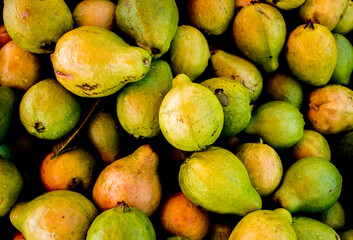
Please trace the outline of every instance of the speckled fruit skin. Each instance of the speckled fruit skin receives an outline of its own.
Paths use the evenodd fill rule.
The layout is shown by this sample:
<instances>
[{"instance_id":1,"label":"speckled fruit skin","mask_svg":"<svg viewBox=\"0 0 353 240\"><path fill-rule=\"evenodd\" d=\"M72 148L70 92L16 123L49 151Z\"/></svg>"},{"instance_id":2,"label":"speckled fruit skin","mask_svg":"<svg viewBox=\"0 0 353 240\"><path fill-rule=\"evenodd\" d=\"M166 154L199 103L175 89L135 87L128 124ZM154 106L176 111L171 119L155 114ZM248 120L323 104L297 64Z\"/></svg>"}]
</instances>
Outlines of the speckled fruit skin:
<instances>
[{"instance_id":1,"label":"speckled fruit skin","mask_svg":"<svg viewBox=\"0 0 353 240\"><path fill-rule=\"evenodd\" d=\"M248 214L244 217L237 223L230 236L228 240L250 240L267 239L290 240L297 240L296 235L293 227L292 226L292 217L290 213L286 210L282 208L278 208L274 210L267 210L267 209L255 211Z\"/></svg>"},{"instance_id":2,"label":"speckled fruit skin","mask_svg":"<svg viewBox=\"0 0 353 240\"><path fill-rule=\"evenodd\" d=\"M95 204L103 211L110 209L115 207L117 202L121 202L123 201L128 205L137 209L150 216L156 211L160 203L162 195L161 183L157 171L159 161L159 157L156 152L154 152L150 145L146 145L141 146L131 154L110 164L103 169L99 175L94 185L92 195Z\"/></svg>"},{"instance_id":3,"label":"speckled fruit skin","mask_svg":"<svg viewBox=\"0 0 353 240\"><path fill-rule=\"evenodd\" d=\"M206 87L198 83L193 83L187 75L183 74L178 74L173 81L173 87L165 96L161 104L159 112L159 124L163 135L170 144L179 149L185 151L198 151L203 150L208 146L214 143L220 135L223 127L224 117L222 106L216 96Z\"/></svg>"},{"instance_id":4,"label":"speckled fruit skin","mask_svg":"<svg viewBox=\"0 0 353 240\"><path fill-rule=\"evenodd\" d=\"M102 240L106 239L127 240L140 239L151 240L155 240L156 236L154 228L150 220L144 213L137 209L132 207L127 206L124 202L118 202L116 207L112 208L101 213L95 218L87 232L86 240Z\"/></svg>"},{"instance_id":5,"label":"speckled fruit skin","mask_svg":"<svg viewBox=\"0 0 353 240\"><path fill-rule=\"evenodd\" d=\"M64 34L59 40L55 47L55 51L51 56L52 63L57 80L67 89L78 96L85 97L96 98L111 95L119 90L128 83L137 81L143 78L150 69L151 60L151 56L148 51L138 47L127 44L123 39L113 32L103 28L94 26L83 26L74 29Z\"/></svg>"},{"instance_id":6,"label":"speckled fruit skin","mask_svg":"<svg viewBox=\"0 0 353 240\"><path fill-rule=\"evenodd\" d=\"M53 48L61 36L66 32L72 29L74 22L70 10L64 0L27 1L19 0L5 0L4 3L3 17L5 26L10 37L22 48L30 52L41 54L45 54L53 52Z\"/></svg>"},{"instance_id":7,"label":"speckled fruit skin","mask_svg":"<svg viewBox=\"0 0 353 240\"><path fill-rule=\"evenodd\" d=\"M91 201L81 194L67 190L58 190L56 191L47 192L27 202L19 202L11 209L10 216L10 220L14 227L20 231L24 236L26 240L46 240L50 239L65 240L85 240L87 231L91 223L99 213Z\"/></svg>"},{"instance_id":8,"label":"speckled fruit skin","mask_svg":"<svg viewBox=\"0 0 353 240\"><path fill-rule=\"evenodd\" d=\"M205 211L192 203L188 200L182 192L178 192L169 197L162 207L161 212L160 218L160 222L163 228L172 235L185 237L190 240L199 240L204 239L210 227L211 223L209 214Z\"/></svg>"},{"instance_id":9,"label":"speckled fruit skin","mask_svg":"<svg viewBox=\"0 0 353 240\"><path fill-rule=\"evenodd\" d=\"M250 212L261 209L262 205L261 197L251 184L247 170L240 160L231 152L223 148L212 146L206 150L201 152L195 152L181 165L178 178L180 188L185 196L192 202L207 210L221 214L235 214L243 216Z\"/></svg>"}]
</instances>

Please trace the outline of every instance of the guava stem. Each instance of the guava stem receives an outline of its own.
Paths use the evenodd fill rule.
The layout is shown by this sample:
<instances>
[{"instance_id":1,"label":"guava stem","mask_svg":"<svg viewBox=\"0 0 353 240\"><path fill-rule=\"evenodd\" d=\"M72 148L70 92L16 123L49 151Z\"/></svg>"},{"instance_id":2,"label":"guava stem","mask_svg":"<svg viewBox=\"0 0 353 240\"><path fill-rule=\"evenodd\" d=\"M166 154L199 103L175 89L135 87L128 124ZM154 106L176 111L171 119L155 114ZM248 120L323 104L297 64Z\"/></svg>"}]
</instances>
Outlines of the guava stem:
<instances>
[{"instance_id":1,"label":"guava stem","mask_svg":"<svg viewBox=\"0 0 353 240\"><path fill-rule=\"evenodd\" d=\"M314 24L311 20L310 18L309 20L305 26L304 29L306 29L308 27L313 30L315 29L314 26Z\"/></svg>"}]
</instances>

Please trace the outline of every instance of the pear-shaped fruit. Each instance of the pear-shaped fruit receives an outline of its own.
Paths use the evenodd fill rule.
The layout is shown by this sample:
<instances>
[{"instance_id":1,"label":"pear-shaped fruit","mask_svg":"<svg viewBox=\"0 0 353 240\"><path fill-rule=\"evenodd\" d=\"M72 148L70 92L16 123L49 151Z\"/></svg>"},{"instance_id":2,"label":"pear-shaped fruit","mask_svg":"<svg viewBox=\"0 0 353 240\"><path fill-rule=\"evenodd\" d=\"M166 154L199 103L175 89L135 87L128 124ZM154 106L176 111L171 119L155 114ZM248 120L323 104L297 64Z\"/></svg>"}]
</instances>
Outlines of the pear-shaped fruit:
<instances>
[{"instance_id":1,"label":"pear-shaped fruit","mask_svg":"<svg viewBox=\"0 0 353 240\"><path fill-rule=\"evenodd\" d=\"M10 128L12 117L12 113L15 106L15 93L12 88L11 88L4 86L0 86L0 143L1 143L7 134Z\"/></svg>"},{"instance_id":2,"label":"pear-shaped fruit","mask_svg":"<svg viewBox=\"0 0 353 240\"><path fill-rule=\"evenodd\" d=\"M117 240L134 239L155 240L156 236L154 228L149 218L144 213L137 209L130 207L123 202L118 202L116 207L112 208L101 213L95 218L88 230L86 240L94 240L113 239Z\"/></svg>"},{"instance_id":3,"label":"pear-shaped fruit","mask_svg":"<svg viewBox=\"0 0 353 240\"><path fill-rule=\"evenodd\" d=\"M338 201L328 209L321 213L320 216L319 220L325 224L329 226L335 230L339 230L343 228L345 225L345 212L341 203L339 202L341 201Z\"/></svg>"},{"instance_id":4,"label":"pear-shaped fruit","mask_svg":"<svg viewBox=\"0 0 353 240\"><path fill-rule=\"evenodd\" d=\"M163 100L159 112L159 122L161 131L168 142L175 147L184 151L196 151L205 149L208 146L214 143L220 135L223 127L224 117L222 106L217 97L206 87L198 83L193 83L187 75L183 74L178 74L173 80L173 87L166 95Z\"/></svg>"},{"instance_id":5,"label":"pear-shaped fruit","mask_svg":"<svg viewBox=\"0 0 353 240\"><path fill-rule=\"evenodd\" d=\"M116 4L109 0L83 0L78 3L74 9L72 14L75 22L78 27L83 26L96 26L105 28L112 31L116 23L115 18Z\"/></svg>"},{"instance_id":6,"label":"pear-shaped fruit","mask_svg":"<svg viewBox=\"0 0 353 240\"><path fill-rule=\"evenodd\" d=\"M296 235L294 230L292 226L292 217L290 213L286 210L282 208L278 208L274 210L259 210L249 213L238 222L230 235L229 240L251 240L266 239L289 240L297 240Z\"/></svg>"},{"instance_id":7,"label":"pear-shaped fruit","mask_svg":"<svg viewBox=\"0 0 353 240\"><path fill-rule=\"evenodd\" d=\"M188 200L182 192L177 192L168 198L161 208L160 219L160 223L163 229L167 232L173 235L177 236L181 236L186 238L190 240L200 240L204 239L208 232L211 224L210 217L208 213L194 204Z\"/></svg>"},{"instance_id":8,"label":"pear-shaped fruit","mask_svg":"<svg viewBox=\"0 0 353 240\"><path fill-rule=\"evenodd\" d=\"M116 110L119 121L122 127L130 134L138 138L140 137L145 138L150 138L154 137L160 133L159 120L159 108L164 97L172 87L173 76L169 64L162 60L156 59L152 61L150 70L142 80L130 84L120 91L117 98Z\"/></svg>"},{"instance_id":9,"label":"pear-shaped fruit","mask_svg":"<svg viewBox=\"0 0 353 240\"><path fill-rule=\"evenodd\" d=\"M316 89L310 93L309 98L309 109L307 113L308 118L310 122L314 129L323 134L336 134L352 130L353 128L353 91L345 86L339 85L326 85L326 86Z\"/></svg>"},{"instance_id":10,"label":"pear-shaped fruit","mask_svg":"<svg viewBox=\"0 0 353 240\"><path fill-rule=\"evenodd\" d=\"M36 55L25 50L18 46L14 41L10 41L1 49L0 54L0 85L9 87L20 90L24 92L28 90L34 84L39 81L41 73L41 64L39 60Z\"/></svg>"},{"instance_id":11,"label":"pear-shaped fruit","mask_svg":"<svg viewBox=\"0 0 353 240\"><path fill-rule=\"evenodd\" d=\"M304 125L305 123L302 115L298 109L293 105L287 102L283 101L271 101L261 105L256 109L252 116L248 125L244 130L245 133L258 135L262 137L265 142L274 148L287 148L291 147L295 144L302 138L304 130Z\"/></svg>"},{"instance_id":12,"label":"pear-shaped fruit","mask_svg":"<svg viewBox=\"0 0 353 240\"><path fill-rule=\"evenodd\" d=\"M192 25L202 30L207 34L215 35L219 35L225 32L230 24L234 16L235 12L235 4L234 0L189 0L187 7L187 13Z\"/></svg>"},{"instance_id":13,"label":"pear-shaped fruit","mask_svg":"<svg viewBox=\"0 0 353 240\"><path fill-rule=\"evenodd\" d=\"M131 154L112 163L103 169L103 170L99 175L94 186L92 195L94 201L99 208L104 211L115 207L117 202L121 202L123 201L130 206L140 210L148 216L152 215L158 207L161 199L161 185L158 173L157 172L159 157L149 145L142 145Z\"/></svg>"},{"instance_id":14,"label":"pear-shaped fruit","mask_svg":"<svg viewBox=\"0 0 353 240\"><path fill-rule=\"evenodd\" d=\"M295 160L297 160L306 157L321 157L328 160L329 162L331 159L331 150L329 145L325 137L320 133L314 130L306 129L304 129L304 133L302 138L292 147L292 155Z\"/></svg>"},{"instance_id":15,"label":"pear-shaped fruit","mask_svg":"<svg viewBox=\"0 0 353 240\"><path fill-rule=\"evenodd\" d=\"M346 230L340 233L341 240L352 240L353 238L353 229L349 229L347 230Z\"/></svg>"},{"instance_id":16,"label":"pear-shaped fruit","mask_svg":"<svg viewBox=\"0 0 353 240\"><path fill-rule=\"evenodd\" d=\"M87 125L87 136L89 141L97 151L102 161L107 164L111 163L121 157L122 133L118 124L115 114L109 111L104 109L100 109L91 116L89 121Z\"/></svg>"},{"instance_id":17,"label":"pear-shaped fruit","mask_svg":"<svg viewBox=\"0 0 353 240\"><path fill-rule=\"evenodd\" d=\"M76 97L68 91L58 82L54 79L44 79L33 85L22 97L19 108L20 119L23 125L30 134L41 139L49 139L53 140L58 139L69 133L76 125L80 119L81 113L81 106L79 101Z\"/></svg>"},{"instance_id":18,"label":"pear-shaped fruit","mask_svg":"<svg viewBox=\"0 0 353 240\"><path fill-rule=\"evenodd\" d=\"M51 0L39 1L31 0L27 1L19 0L5 0L4 2L3 17L5 26L8 33L14 42L15 42L22 48L27 51L40 54L53 52L55 44L62 35L73 28L73 19L70 10L64 0Z\"/></svg>"},{"instance_id":19,"label":"pear-shaped fruit","mask_svg":"<svg viewBox=\"0 0 353 240\"><path fill-rule=\"evenodd\" d=\"M117 2L116 13L116 20L119 31L120 30L126 34L131 38L141 47L149 51L155 59L160 57L169 50L171 42L177 30L179 18L179 12L175 0L166 0L162 1L156 0L122 0Z\"/></svg>"},{"instance_id":20,"label":"pear-shaped fruit","mask_svg":"<svg viewBox=\"0 0 353 240\"><path fill-rule=\"evenodd\" d=\"M346 11L348 6L349 0L306 0L304 4L300 6L299 11L299 15L302 21L306 23L310 21L326 26L330 31L334 29L337 25Z\"/></svg>"},{"instance_id":21,"label":"pear-shaped fruit","mask_svg":"<svg viewBox=\"0 0 353 240\"><path fill-rule=\"evenodd\" d=\"M227 77L235 81L239 82L249 91L251 102L256 101L260 95L262 91L263 85L263 79L261 73L255 65L249 61L243 58L233 54L228 53L220 49L212 50L210 60L211 64L215 77Z\"/></svg>"},{"instance_id":22,"label":"pear-shaped fruit","mask_svg":"<svg viewBox=\"0 0 353 240\"><path fill-rule=\"evenodd\" d=\"M235 214L243 216L262 207L262 201L260 196L251 184L247 170L240 160L231 152L221 147L211 146L207 150L200 152L195 152L181 165L179 173L179 185L184 195L193 203L200 206L205 209L220 214Z\"/></svg>"},{"instance_id":23,"label":"pear-shaped fruit","mask_svg":"<svg viewBox=\"0 0 353 240\"><path fill-rule=\"evenodd\" d=\"M288 65L292 73L300 80L315 86L321 86L327 84L333 73L337 63L338 53L336 42L332 34L328 28L320 24L309 22L309 23L296 27L290 34L287 41L285 54Z\"/></svg>"},{"instance_id":24,"label":"pear-shaped fruit","mask_svg":"<svg viewBox=\"0 0 353 240\"><path fill-rule=\"evenodd\" d=\"M271 4L279 8L279 9L286 10L291 10L297 8L302 5L305 1L306 0L265 0L266 2Z\"/></svg>"},{"instance_id":25,"label":"pear-shaped fruit","mask_svg":"<svg viewBox=\"0 0 353 240\"><path fill-rule=\"evenodd\" d=\"M170 65L174 75L177 75L183 73L187 75L193 81L203 73L207 66L210 55L209 47L208 42L204 35L196 28L192 26L188 25L183 25L178 27L177 31L171 43L170 50Z\"/></svg>"},{"instance_id":26,"label":"pear-shaped fruit","mask_svg":"<svg viewBox=\"0 0 353 240\"><path fill-rule=\"evenodd\" d=\"M241 145L236 149L235 154L242 162L246 168L249 174L250 180L255 189L257 190L261 197L267 196L273 192L277 187L280 183L282 179L283 171L282 161L277 153L273 148L266 144L261 143L252 143L248 142Z\"/></svg>"},{"instance_id":27,"label":"pear-shaped fruit","mask_svg":"<svg viewBox=\"0 0 353 240\"><path fill-rule=\"evenodd\" d=\"M295 231L298 240L322 239L329 240L339 240L340 238L336 231L334 229L327 225L315 219L309 217L299 216L295 216L292 220L292 225Z\"/></svg>"},{"instance_id":28,"label":"pear-shaped fruit","mask_svg":"<svg viewBox=\"0 0 353 240\"><path fill-rule=\"evenodd\" d=\"M58 42L52 55L52 63L57 80L67 89L77 95L84 97L102 97L110 95L116 92L128 83L142 79L150 69L151 57L148 51L139 47L131 46L116 34L104 28L93 26L84 26L73 29L62 36Z\"/></svg>"},{"instance_id":29,"label":"pear-shaped fruit","mask_svg":"<svg viewBox=\"0 0 353 240\"><path fill-rule=\"evenodd\" d=\"M337 46L338 52L338 57L336 67L331 78L333 82L334 83L344 85L348 85L350 81L353 70L353 47L351 43L347 38L342 35L337 33L332 33L335 38Z\"/></svg>"},{"instance_id":30,"label":"pear-shaped fruit","mask_svg":"<svg viewBox=\"0 0 353 240\"><path fill-rule=\"evenodd\" d=\"M89 228L92 222L99 213L91 201L81 194L67 190L58 190L45 193L28 202L21 202L15 205L10 212L10 221L24 236L26 240L46 240L50 239L67 240L85 240L87 231Z\"/></svg>"},{"instance_id":31,"label":"pear-shaped fruit","mask_svg":"<svg viewBox=\"0 0 353 240\"><path fill-rule=\"evenodd\" d=\"M339 142L338 149L338 154L339 156L345 158L343 159L348 159L353 158L353 131L352 131L345 133L342 137Z\"/></svg>"},{"instance_id":32,"label":"pear-shaped fruit","mask_svg":"<svg viewBox=\"0 0 353 240\"><path fill-rule=\"evenodd\" d=\"M89 189L90 189L93 184L95 177L94 173L96 161L93 155L87 150L83 148L74 148L74 149L66 151L57 155L53 151L46 155L42 162L40 169L40 178L43 186L47 191L62 190L69 190L83 193Z\"/></svg>"},{"instance_id":33,"label":"pear-shaped fruit","mask_svg":"<svg viewBox=\"0 0 353 240\"><path fill-rule=\"evenodd\" d=\"M283 180L280 186L276 191L274 195L274 200L278 201L282 207L288 209L291 213L302 212L306 212L315 213L324 211L333 205L338 199L340 195L342 187L342 177L336 167L329 161L320 157L307 157L298 160L289 167L285 173Z\"/></svg>"},{"instance_id":34,"label":"pear-shaped fruit","mask_svg":"<svg viewBox=\"0 0 353 240\"><path fill-rule=\"evenodd\" d=\"M275 7L265 3L255 3L241 9L234 19L233 28L233 36L237 47L240 51L243 54L248 58L258 64L267 72L273 72L279 67L278 57L284 45L286 36L286 24L282 15Z\"/></svg>"},{"instance_id":35,"label":"pear-shaped fruit","mask_svg":"<svg viewBox=\"0 0 353 240\"><path fill-rule=\"evenodd\" d=\"M347 8L341 19L333 30L333 32L345 35L352 31L353 29L353 0L349 0L349 3Z\"/></svg>"},{"instance_id":36,"label":"pear-shaped fruit","mask_svg":"<svg viewBox=\"0 0 353 240\"><path fill-rule=\"evenodd\" d=\"M22 190L24 182L21 174L14 163L4 159L0 158L0 201L1 199L0 206L0 218L4 217L11 209L15 204Z\"/></svg>"},{"instance_id":37,"label":"pear-shaped fruit","mask_svg":"<svg viewBox=\"0 0 353 240\"><path fill-rule=\"evenodd\" d=\"M303 94L303 89L301 85L292 75L285 73L281 72L277 72L271 77L267 80L266 88L266 92L275 100L280 100L288 102L300 109L302 104L303 98L304 92Z\"/></svg>"},{"instance_id":38,"label":"pear-shaped fruit","mask_svg":"<svg viewBox=\"0 0 353 240\"><path fill-rule=\"evenodd\" d=\"M220 135L227 136L233 136L239 133L246 127L250 120L251 116L252 109L252 105L250 105L250 98L248 90L240 83L232 80L226 77L215 77L201 82L201 85L205 86L211 90L215 94L219 100L222 106L224 115L224 122L222 131Z\"/></svg>"},{"instance_id":39,"label":"pear-shaped fruit","mask_svg":"<svg viewBox=\"0 0 353 240\"><path fill-rule=\"evenodd\" d=\"M233 229L233 225L231 223L215 222L212 227L210 234L210 240L228 240L231 233Z\"/></svg>"}]
</instances>

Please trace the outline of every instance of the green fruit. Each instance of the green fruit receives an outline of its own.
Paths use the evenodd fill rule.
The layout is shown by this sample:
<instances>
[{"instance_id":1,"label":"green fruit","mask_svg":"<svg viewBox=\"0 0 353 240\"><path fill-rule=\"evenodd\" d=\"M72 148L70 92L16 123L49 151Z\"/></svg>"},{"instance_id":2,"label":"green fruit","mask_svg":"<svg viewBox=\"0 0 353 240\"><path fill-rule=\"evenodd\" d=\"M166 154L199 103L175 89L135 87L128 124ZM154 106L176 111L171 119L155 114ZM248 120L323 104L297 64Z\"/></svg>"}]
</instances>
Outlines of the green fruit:
<instances>
[{"instance_id":1,"label":"green fruit","mask_svg":"<svg viewBox=\"0 0 353 240\"><path fill-rule=\"evenodd\" d=\"M142 80L128 85L119 92L117 99L116 109L118 118L121 125L129 134L133 135L137 138L141 137L144 138L150 138L154 137L160 133L159 120L158 116L161 103L164 97L172 87L173 76L169 64L162 60L156 59L152 61L150 70Z\"/></svg>"},{"instance_id":2,"label":"green fruit","mask_svg":"<svg viewBox=\"0 0 353 240\"><path fill-rule=\"evenodd\" d=\"M53 52L55 44L62 35L73 28L73 19L70 10L64 0L48 0L42 1L30 0L26 1L20 0L4 0L3 18L6 29L11 38L22 48L27 51L40 54L50 53Z\"/></svg>"},{"instance_id":3,"label":"green fruit","mask_svg":"<svg viewBox=\"0 0 353 240\"><path fill-rule=\"evenodd\" d=\"M205 209L220 214L235 214L243 216L250 212L261 209L262 205L262 201L260 196L251 184L247 170L240 160L231 152L223 148L212 146L206 150L201 152L195 152L181 165L178 178L180 188L185 196L193 203L200 206Z\"/></svg>"},{"instance_id":4,"label":"green fruit","mask_svg":"<svg viewBox=\"0 0 353 240\"><path fill-rule=\"evenodd\" d=\"M226 136L233 136L239 133L246 127L249 122L251 117L252 107L250 104L250 98L248 90L240 83L232 80L226 77L215 77L201 82L201 86L202 85L210 89L216 96L219 100L221 104L223 109L224 119L223 129L222 130L221 135Z\"/></svg>"},{"instance_id":5,"label":"green fruit","mask_svg":"<svg viewBox=\"0 0 353 240\"><path fill-rule=\"evenodd\" d=\"M22 190L24 182L21 174L15 165L11 161L0 158L0 218L4 217L8 213L15 204Z\"/></svg>"},{"instance_id":6,"label":"green fruit","mask_svg":"<svg viewBox=\"0 0 353 240\"><path fill-rule=\"evenodd\" d=\"M348 85L353 71L353 47L349 40L342 35L337 33L332 33L335 38L337 46L338 52L338 57L336 67L331 78L333 82L337 84Z\"/></svg>"},{"instance_id":7,"label":"green fruit","mask_svg":"<svg viewBox=\"0 0 353 240\"><path fill-rule=\"evenodd\" d=\"M341 138L338 147L338 152L339 156L344 157L342 158L348 159L353 158L353 131L352 131L345 133Z\"/></svg>"},{"instance_id":8,"label":"green fruit","mask_svg":"<svg viewBox=\"0 0 353 240\"><path fill-rule=\"evenodd\" d=\"M321 157L328 160L329 162L331 159L331 150L329 145L327 141L324 136L320 133L316 131L307 129L304 129L304 133L302 138L292 147L292 155L295 160L297 160L306 157L311 157L315 156L317 157Z\"/></svg>"},{"instance_id":9,"label":"green fruit","mask_svg":"<svg viewBox=\"0 0 353 240\"><path fill-rule=\"evenodd\" d=\"M278 57L284 45L286 37L286 24L282 15L275 7L265 3L255 3L242 8L236 16L233 25L233 36L237 47L240 51L243 54L248 58L258 64L267 72L273 72L279 67Z\"/></svg>"},{"instance_id":10,"label":"green fruit","mask_svg":"<svg viewBox=\"0 0 353 240\"><path fill-rule=\"evenodd\" d=\"M322 86L328 83L333 73L336 66L338 54L335 38L328 28L320 24L310 22L307 24L301 25L295 28L289 35L286 45L285 55L289 68L293 74L295 76L300 80L314 86Z\"/></svg>"},{"instance_id":11,"label":"green fruit","mask_svg":"<svg viewBox=\"0 0 353 240\"><path fill-rule=\"evenodd\" d=\"M151 1L143 0L122 0L117 2L116 13L116 22L119 30L125 33L137 43L137 45L149 51L155 59L160 57L169 50L171 42L177 30L179 18L179 12L175 0L166 0L162 1L156 0Z\"/></svg>"},{"instance_id":12,"label":"green fruit","mask_svg":"<svg viewBox=\"0 0 353 240\"><path fill-rule=\"evenodd\" d=\"M307 217L301 216L295 216L292 221L293 221L292 225L295 231L298 240L322 239L329 240L339 240L340 238L338 234L329 226L315 219Z\"/></svg>"},{"instance_id":13,"label":"green fruit","mask_svg":"<svg viewBox=\"0 0 353 240\"><path fill-rule=\"evenodd\" d=\"M57 80L66 88L70 91L79 96L96 98L111 95L119 90L128 83L137 81L143 78L150 69L151 57L147 51L139 47L131 46L116 34L104 28L93 26L84 26L73 29L62 36L58 42L52 55L52 63Z\"/></svg>"},{"instance_id":14,"label":"green fruit","mask_svg":"<svg viewBox=\"0 0 353 240\"><path fill-rule=\"evenodd\" d=\"M275 0L265 0L266 2L271 4L279 8L280 9L286 10L290 10L295 9L302 5L305 1L306 0L279 0L281 1Z\"/></svg>"},{"instance_id":15,"label":"green fruit","mask_svg":"<svg viewBox=\"0 0 353 240\"><path fill-rule=\"evenodd\" d=\"M16 149L14 145L11 145L6 143L2 143L0 146L0 158L1 158L12 161L15 157L19 150L20 149Z\"/></svg>"},{"instance_id":16,"label":"green fruit","mask_svg":"<svg viewBox=\"0 0 353 240\"><path fill-rule=\"evenodd\" d=\"M274 100L280 100L288 102L292 104L299 109L300 109L302 104L303 98L303 89L300 83L292 76L286 73L282 73L278 72L267 80L266 91Z\"/></svg>"},{"instance_id":17,"label":"green fruit","mask_svg":"<svg viewBox=\"0 0 353 240\"><path fill-rule=\"evenodd\" d=\"M165 96L161 104L159 112L159 122L162 133L168 142L176 148L185 151L196 151L203 150L208 146L214 143L220 135L223 127L224 117L222 106L216 96L206 87L198 83L193 83L186 74L178 74L173 80L173 87Z\"/></svg>"},{"instance_id":18,"label":"green fruit","mask_svg":"<svg viewBox=\"0 0 353 240\"><path fill-rule=\"evenodd\" d=\"M245 133L258 135L262 137L265 142L274 148L287 148L291 147L295 144L302 138L304 130L304 125L305 123L302 115L298 109L293 105L287 102L283 101L273 101L262 104L258 107L253 114L248 125L244 130Z\"/></svg>"},{"instance_id":19,"label":"green fruit","mask_svg":"<svg viewBox=\"0 0 353 240\"><path fill-rule=\"evenodd\" d=\"M303 23L307 23L309 21L326 26L330 31L334 29L340 21L348 6L349 0L318 0L320 1L314 0L307 0L299 7L299 15Z\"/></svg>"},{"instance_id":20,"label":"green fruit","mask_svg":"<svg viewBox=\"0 0 353 240\"><path fill-rule=\"evenodd\" d=\"M15 93L11 88L3 86L0 86L0 143L2 142L9 130L11 123L13 109L15 105Z\"/></svg>"},{"instance_id":21,"label":"green fruit","mask_svg":"<svg viewBox=\"0 0 353 240\"><path fill-rule=\"evenodd\" d=\"M320 214L320 218L319 220L323 223L329 226L335 230L337 230L342 229L345 225L345 212L340 202L338 201L328 209L323 212Z\"/></svg>"},{"instance_id":22,"label":"green fruit","mask_svg":"<svg viewBox=\"0 0 353 240\"><path fill-rule=\"evenodd\" d=\"M246 168L249 174L250 180L252 184L261 197L269 196L278 186L282 180L283 170L282 162L279 155L273 148L268 145L261 143L253 143L249 142L243 144L236 148L235 154L242 162Z\"/></svg>"},{"instance_id":23,"label":"green fruit","mask_svg":"<svg viewBox=\"0 0 353 240\"><path fill-rule=\"evenodd\" d=\"M349 0L349 3L347 8L341 19L333 30L333 32L345 35L352 31L353 29L353 0Z\"/></svg>"},{"instance_id":24,"label":"green fruit","mask_svg":"<svg viewBox=\"0 0 353 240\"><path fill-rule=\"evenodd\" d=\"M222 50L218 49L211 52L210 60L212 67L214 73L216 77L227 77L235 81L239 82L249 91L251 102L256 101L260 95L262 91L263 85L263 80L262 76L260 72L254 64L247 60L236 55L228 53Z\"/></svg>"},{"instance_id":25,"label":"green fruit","mask_svg":"<svg viewBox=\"0 0 353 240\"><path fill-rule=\"evenodd\" d=\"M294 230L292 226L292 217L290 213L286 210L282 208L280 208L273 210L259 210L249 213L238 222L230 235L229 240L258 240L258 239L297 240L296 235Z\"/></svg>"},{"instance_id":26,"label":"green fruit","mask_svg":"<svg viewBox=\"0 0 353 240\"><path fill-rule=\"evenodd\" d=\"M332 84L316 89L310 93L309 98L309 109L307 113L307 116L311 124L314 129L322 134L336 134L348 131L353 130L353 92L351 89L341 85L336 85Z\"/></svg>"},{"instance_id":27,"label":"green fruit","mask_svg":"<svg viewBox=\"0 0 353 240\"><path fill-rule=\"evenodd\" d=\"M24 236L26 240L46 240L55 238L59 240L85 240L87 231L89 228L92 222L98 214L98 212L93 203L80 193L67 190L57 190L55 191L47 192L27 202L20 202L13 207L10 213L10 220L14 227L20 231Z\"/></svg>"},{"instance_id":28,"label":"green fruit","mask_svg":"<svg viewBox=\"0 0 353 240\"><path fill-rule=\"evenodd\" d=\"M77 124L80 119L81 113L81 108L80 103L76 97L65 89L63 86L54 79L45 79L33 85L23 96L20 103L19 110L20 119L27 132L34 136L43 139L49 139L53 140L61 138L70 132Z\"/></svg>"},{"instance_id":29,"label":"green fruit","mask_svg":"<svg viewBox=\"0 0 353 240\"><path fill-rule=\"evenodd\" d=\"M235 4L234 0L191 0L187 2L187 14L193 26L200 29L208 35L219 35L223 34L231 23L235 13Z\"/></svg>"},{"instance_id":30,"label":"green fruit","mask_svg":"<svg viewBox=\"0 0 353 240\"><path fill-rule=\"evenodd\" d=\"M179 75L177 74L183 73L187 75L193 81L203 73L207 66L210 55L208 42L204 35L196 28L192 26L188 25L183 25L178 27L177 31L171 43L170 48L170 65L174 75Z\"/></svg>"},{"instance_id":31,"label":"green fruit","mask_svg":"<svg viewBox=\"0 0 353 240\"><path fill-rule=\"evenodd\" d=\"M127 206L124 202L118 202L116 207L105 211L99 214L94 220L88 230L86 240L97 240L110 239L121 240L136 239L155 240L156 238L154 227L148 217L142 212L132 207Z\"/></svg>"},{"instance_id":32,"label":"green fruit","mask_svg":"<svg viewBox=\"0 0 353 240\"><path fill-rule=\"evenodd\" d=\"M352 240L353 238L353 229L349 229L345 231L340 234L341 240Z\"/></svg>"},{"instance_id":33,"label":"green fruit","mask_svg":"<svg viewBox=\"0 0 353 240\"><path fill-rule=\"evenodd\" d=\"M340 195L342 187L342 177L336 167L329 161L320 157L307 157L298 160L289 167L285 173L282 183L275 193L273 199L279 202L282 207L285 208L292 213L305 212L315 213L324 211L332 206L338 199Z\"/></svg>"},{"instance_id":34,"label":"green fruit","mask_svg":"<svg viewBox=\"0 0 353 240\"><path fill-rule=\"evenodd\" d=\"M93 146L97 151L100 157L104 163L111 163L118 159L121 155L121 146L122 142L121 138L121 133L117 122L114 115L110 112L100 109L99 111L92 115L88 123L87 132L87 136L89 140Z\"/></svg>"}]
</instances>

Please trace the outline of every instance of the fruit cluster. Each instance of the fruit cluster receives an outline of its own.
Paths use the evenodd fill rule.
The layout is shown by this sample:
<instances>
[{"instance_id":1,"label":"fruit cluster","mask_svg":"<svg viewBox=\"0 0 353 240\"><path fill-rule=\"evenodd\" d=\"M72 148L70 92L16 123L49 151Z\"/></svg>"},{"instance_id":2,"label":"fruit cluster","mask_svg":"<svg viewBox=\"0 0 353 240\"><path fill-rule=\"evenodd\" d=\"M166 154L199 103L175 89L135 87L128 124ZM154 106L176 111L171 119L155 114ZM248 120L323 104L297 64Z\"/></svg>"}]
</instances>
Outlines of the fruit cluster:
<instances>
[{"instance_id":1,"label":"fruit cluster","mask_svg":"<svg viewBox=\"0 0 353 240\"><path fill-rule=\"evenodd\" d=\"M75 1L53 0L5 0L1 2L0 43L0 220L1 238L34 240L43 239L187 239L191 240L206 239L353 239L353 212L350 186L353 182L350 165L353 155L353 0L283 0L279 1L219 0L118 0L79 0Z\"/></svg>"}]
</instances>

